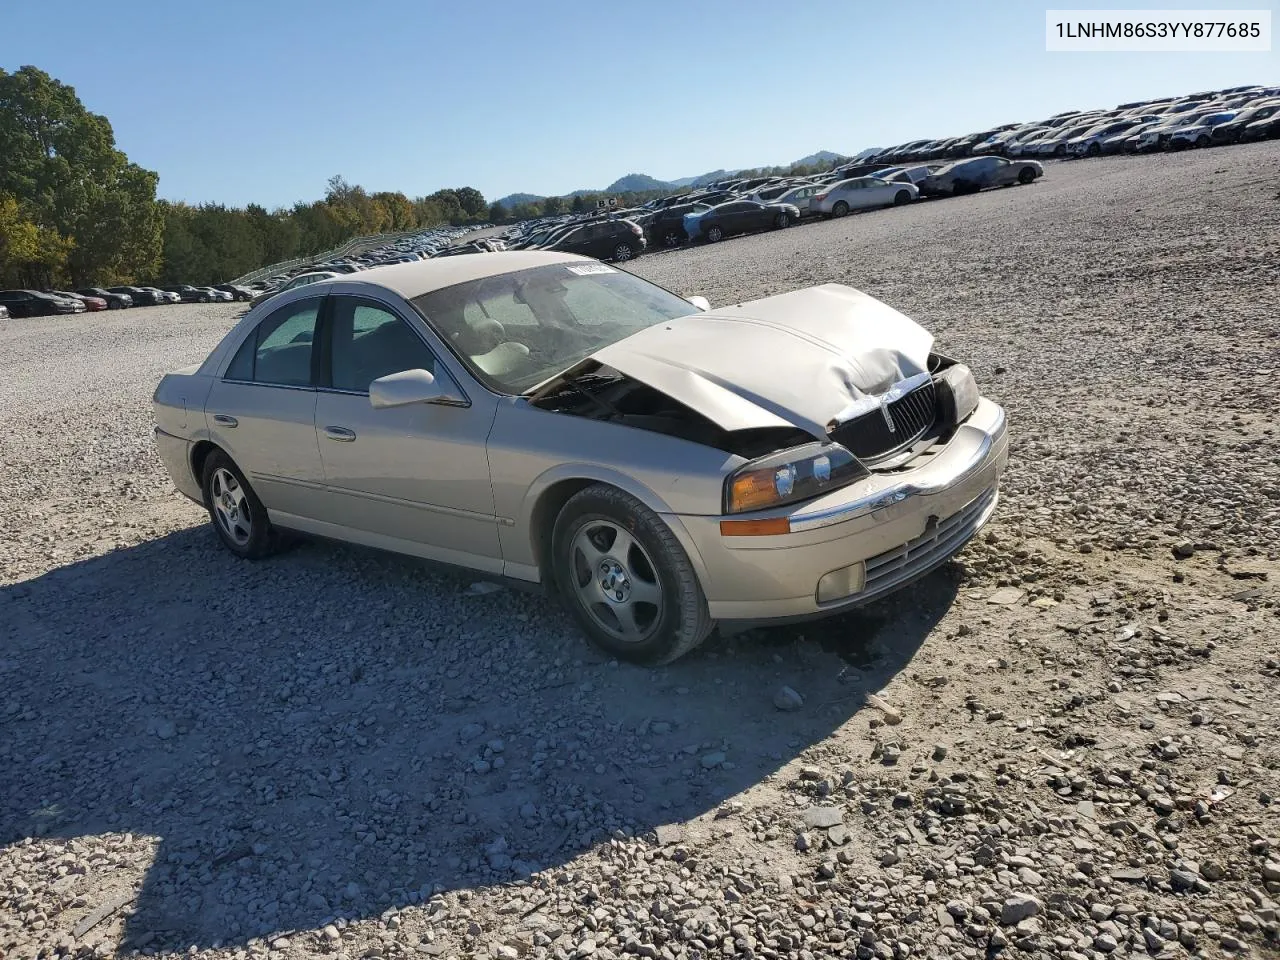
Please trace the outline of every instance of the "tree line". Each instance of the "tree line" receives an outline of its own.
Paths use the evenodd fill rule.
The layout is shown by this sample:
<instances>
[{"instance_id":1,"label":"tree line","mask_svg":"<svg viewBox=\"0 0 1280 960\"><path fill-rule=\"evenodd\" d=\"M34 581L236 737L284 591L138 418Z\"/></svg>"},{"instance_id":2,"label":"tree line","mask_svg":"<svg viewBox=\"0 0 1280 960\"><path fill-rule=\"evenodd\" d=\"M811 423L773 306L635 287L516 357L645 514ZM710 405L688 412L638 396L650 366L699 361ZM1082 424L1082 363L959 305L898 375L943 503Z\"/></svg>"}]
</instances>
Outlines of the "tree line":
<instances>
[{"instance_id":1,"label":"tree line","mask_svg":"<svg viewBox=\"0 0 1280 960\"><path fill-rule=\"evenodd\" d=\"M357 236L476 222L490 210L480 192L468 186L413 199L400 192L369 192L335 175L322 199L270 211L259 205L238 208L215 204L192 205L156 199L158 175L133 163L116 146L109 121L86 110L73 89L34 66L24 66L11 74L0 68L0 286L73 287L127 283L221 283L270 263L318 254Z\"/></svg>"}]
</instances>

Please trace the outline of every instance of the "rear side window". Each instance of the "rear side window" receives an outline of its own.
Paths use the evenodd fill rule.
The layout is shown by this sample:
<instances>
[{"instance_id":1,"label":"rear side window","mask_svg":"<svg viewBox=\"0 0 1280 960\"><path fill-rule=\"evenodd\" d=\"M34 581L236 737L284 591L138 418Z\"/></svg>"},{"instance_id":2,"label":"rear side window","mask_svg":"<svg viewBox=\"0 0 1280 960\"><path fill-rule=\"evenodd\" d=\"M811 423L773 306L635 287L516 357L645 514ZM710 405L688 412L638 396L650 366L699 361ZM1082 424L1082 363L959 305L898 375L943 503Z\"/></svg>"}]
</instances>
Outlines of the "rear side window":
<instances>
[{"instance_id":1,"label":"rear side window","mask_svg":"<svg viewBox=\"0 0 1280 960\"><path fill-rule=\"evenodd\" d=\"M241 346L227 370L225 379L289 386L307 386L311 384L312 355L318 317L323 299L313 299L295 303L277 310L265 318Z\"/></svg>"}]
</instances>

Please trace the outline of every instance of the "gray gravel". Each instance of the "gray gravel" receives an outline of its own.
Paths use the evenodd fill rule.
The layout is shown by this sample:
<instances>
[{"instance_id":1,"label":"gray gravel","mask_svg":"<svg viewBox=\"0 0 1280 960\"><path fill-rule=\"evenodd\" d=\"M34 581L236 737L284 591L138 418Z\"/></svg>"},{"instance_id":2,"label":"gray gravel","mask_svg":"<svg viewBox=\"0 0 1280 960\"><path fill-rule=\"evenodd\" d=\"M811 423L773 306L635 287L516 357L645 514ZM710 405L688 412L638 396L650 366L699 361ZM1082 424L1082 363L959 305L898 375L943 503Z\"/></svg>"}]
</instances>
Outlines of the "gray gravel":
<instances>
[{"instance_id":1,"label":"gray gravel","mask_svg":"<svg viewBox=\"0 0 1280 960\"><path fill-rule=\"evenodd\" d=\"M508 590L469 592L470 579L368 551L308 542L262 564L242 564L218 549L200 511L173 493L151 448L149 394L164 370L199 360L235 319L231 307L191 305L3 324L0 345L0 957L108 956L122 949L229 957L789 957L1260 955L1280 949L1280 745L1280 459L1275 455L1280 304L1280 147L1263 146L1055 165L1041 183L641 258L632 269L680 291L724 303L836 279L875 294L929 326L1010 412L1014 443L1004 501L986 535L912 593L830 622L714 639L690 659L651 673L593 655L552 603Z\"/></svg>"}]
</instances>

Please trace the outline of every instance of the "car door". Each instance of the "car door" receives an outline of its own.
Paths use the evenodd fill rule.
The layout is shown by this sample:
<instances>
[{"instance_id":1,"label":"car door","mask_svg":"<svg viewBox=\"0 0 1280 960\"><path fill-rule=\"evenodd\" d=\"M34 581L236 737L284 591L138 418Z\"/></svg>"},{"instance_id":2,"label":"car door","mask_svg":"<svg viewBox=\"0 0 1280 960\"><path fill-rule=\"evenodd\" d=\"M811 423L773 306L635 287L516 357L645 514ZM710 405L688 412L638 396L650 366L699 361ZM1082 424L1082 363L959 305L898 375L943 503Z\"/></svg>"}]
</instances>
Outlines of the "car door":
<instances>
[{"instance_id":1,"label":"car door","mask_svg":"<svg viewBox=\"0 0 1280 960\"><path fill-rule=\"evenodd\" d=\"M485 444L496 410L496 398L473 386L466 394L454 387L461 399L451 403L419 403L376 410L370 403L369 386L377 378L411 369L423 369L454 385L457 379L440 361L419 319L392 302L362 296L332 294L323 333L328 358L314 413L329 501L320 532L327 530L349 539L433 559L499 572L502 568L498 528Z\"/></svg>"},{"instance_id":2,"label":"car door","mask_svg":"<svg viewBox=\"0 0 1280 960\"><path fill-rule=\"evenodd\" d=\"M323 475L314 423L315 396L314 373L319 359L314 346L324 297L297 299L272 311L248 333L219 377L215 378L205 405L205 419L211 441L224 448L244 473L273 518L286 527L293 516L315 516L324 502Z\"/></svg>"},{"instance_id":3,"label":"car door","mask_svg":"<svg viewBox=\"0 0 1280 960\"><path fill-rule=\"evenodd\" d=\"M863 181L865 185L863 191L865 198L865 206L870 207L878 207L892 204L897 190L896 186L888 182L873 178Z\"/></svg>"}]
</instances>

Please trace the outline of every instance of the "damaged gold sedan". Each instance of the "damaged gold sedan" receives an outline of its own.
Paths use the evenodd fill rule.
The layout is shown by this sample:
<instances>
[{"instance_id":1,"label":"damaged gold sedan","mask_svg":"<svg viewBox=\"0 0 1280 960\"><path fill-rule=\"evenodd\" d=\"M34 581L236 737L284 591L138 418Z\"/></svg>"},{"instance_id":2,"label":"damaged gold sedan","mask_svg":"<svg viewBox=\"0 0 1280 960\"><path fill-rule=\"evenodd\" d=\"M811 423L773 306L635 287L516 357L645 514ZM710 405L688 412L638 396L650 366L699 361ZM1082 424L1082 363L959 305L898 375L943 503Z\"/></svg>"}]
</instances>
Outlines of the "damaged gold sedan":
<instances>
[{"instance_id":1,"label":"damaged gold sedan","mask_svg":"<svg viewBox=\"0 0 1280 960\"><path fill-rule=\"evenodd\" d=\"M979 393L969 368L933 351L933 336L896 310L847 286L829 284L713 310L700 297L687 300L617 268L572 255L515 251L376 268L287 292L250 311L200 365L165 376L154 396L157 446L178 490L206 507L223 545L245 559L265 557L281 529L319 535L453 564L491 576L537 584L562 597L593 642L618 657L649 664L668 663L696 647L719 621L771 621L829 615L903 587L953 556L992 516L1008 451L1004 411Z\"/></svg>"}]
</instances>

